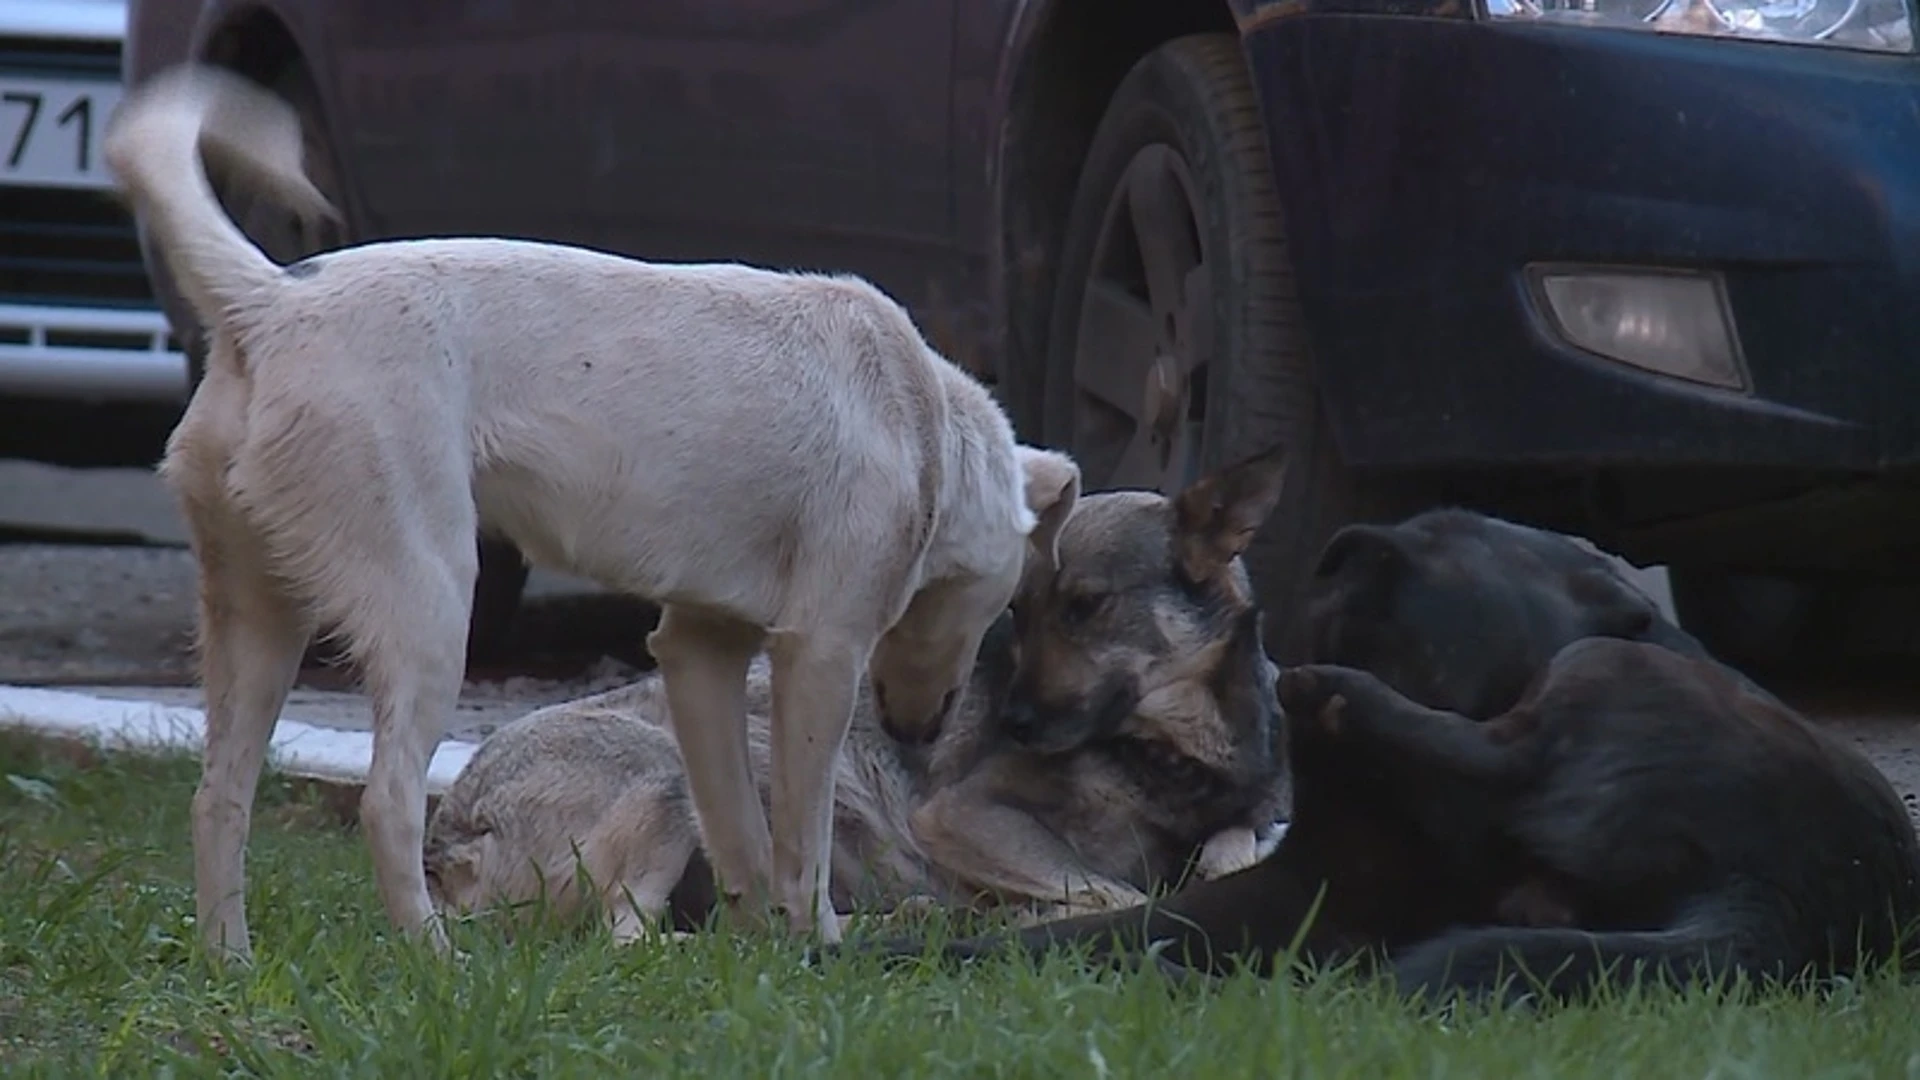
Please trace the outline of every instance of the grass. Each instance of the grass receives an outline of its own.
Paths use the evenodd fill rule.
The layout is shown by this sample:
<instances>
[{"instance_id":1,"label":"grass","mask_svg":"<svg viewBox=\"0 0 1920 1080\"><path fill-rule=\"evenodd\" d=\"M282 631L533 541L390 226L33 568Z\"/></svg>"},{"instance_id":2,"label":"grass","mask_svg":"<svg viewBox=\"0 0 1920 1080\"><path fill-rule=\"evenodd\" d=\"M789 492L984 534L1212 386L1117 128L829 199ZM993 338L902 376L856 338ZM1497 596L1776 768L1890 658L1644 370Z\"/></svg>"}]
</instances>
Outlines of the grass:
<instances>
[{"instance_id":1,"label":"grass","mask_svg":"<svg viewBox=\"0 0 1920 1080\"><path fill-rule=\"evenodd\" d=\"M465 959L451 964L387 935L361 839L293 787L269 778L256 819L249 896L259 966L239 976L214 976L194 953L187 809L197 767L190 760L125 758L83 766L48 756L26 742L0 741L0 1075L275 1076L1047 1076L1554 1077L1920 1077L1920 988L1879 977L1817 996L1647 994L1540 1014L1492 1010L1440 1019L1396 1002L1371 983L1338 974L1298 983L1237 979L1214 991L1175 990L1155 975L1088 975L1065 962L994 961L957 974L922 965L887 971L861 959L804 968L795 944L723 934L617 951L593 934L525 934L510 942L483 923L455 928Z\"/></svg>"}]
</instances>

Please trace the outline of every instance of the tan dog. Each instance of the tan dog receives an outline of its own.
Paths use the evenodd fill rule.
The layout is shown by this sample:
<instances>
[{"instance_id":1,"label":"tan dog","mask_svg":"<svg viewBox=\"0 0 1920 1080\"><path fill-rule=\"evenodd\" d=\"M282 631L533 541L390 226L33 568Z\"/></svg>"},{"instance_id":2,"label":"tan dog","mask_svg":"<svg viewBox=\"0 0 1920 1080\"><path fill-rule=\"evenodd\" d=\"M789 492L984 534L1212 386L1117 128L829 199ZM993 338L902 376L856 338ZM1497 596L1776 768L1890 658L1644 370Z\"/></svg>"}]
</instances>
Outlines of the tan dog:
<instances>
[{"instance_id":1,"label":"tan dog","mask_svg":"<svg viewBox=\"0 0 1920 1080\"><path fill-rule=\"evenodd\" d=\"M162 473L182 501L200 568L208 740L194 811L197 907L205 943L240 957L251 953L242 897L250 808L270 731L315 627L337 631L369 682L375 748L362 810L380 892L393 924L445 946L421 873L425 766L458 697L479 529L504 534L534 561L660 602L665 615L648 643L660 662L697 813L729 908L783 906L788 927L838 936L829 904L833 768L863 673L870 672L890 727L911 734L934 726L966 680L984 630L1014 592L1031 542L1046 558L1078 495L1078 470L1066 456L1016 445L1008 420L983 388L929 348L899 305L857 278L777 273L731 264L659 266L568 247L488 238L378 243L327 253L284 268L272 263L220 210L198 158L203 147L245 180L306 215L332 212L301 172L299 122L283 103L232 75L193 66L167 72L128 94L110 126L104 154L209 333L208 372L168 446ZM749 661L764 646L771 660L772 830L747 768L744 687Z\"/></svg>"},{"instance_id":2,"label":"tan dog","mask_svg":"<svg viewBox=\"0 0 1920 1080\"><path fill-rule=\"evenodd\" d=\"M524 914L544 900L548 913L570 922L591 911L605 916L617 941L633 940L672 908L692 918L704 917L714 898L689 873L703 846L661 678L650 676L628 686L538 710L506 725L487 738L439 802L427 829L423 863L430 895L439 909L465 913L500 906L521 906ZM917 783L899 745L879 728L867 693L863 697L837 762L832 899L835 911L893 904L935 890L928 863L908 831ZM770 797L770 670L765 657L756 657L748 674L749 752L761 799ZM955 719L974 711L971 693Z\"/></svg>"},{"instance_id":3,"label":"tan dog","mask_svg":"<svg viewBox=\"0 0 1920 1080\"><path fill-rule=\"evenodd\" d=\"M836 911L886 911L917 895L943 905L1011 902L1042 918L1134 904L1193 870L1206 879L1252 864L1277 841L1279 711L1238 551L1278 494L1278 461L1262 457L1201 481L1179 501L1137 491L1086 496L1062 535L1058 581L1039 574L1017 598L1019 634L1008 617L989 631L964 702L929 744L907 746L883 732L871 694L863 694L838 765L833 883ZM711 902L688 869L701 844L660 680L650 677L626 688L538 710L491 735L441 800L429 827L424 862L435 904L457 911L516 904L570 918L596 908L625 941L671 908L682 924L702 918ZM748 678L752 761L765 800L770 759L768 666L757 658Z\"/></svg>"}]
</instances>

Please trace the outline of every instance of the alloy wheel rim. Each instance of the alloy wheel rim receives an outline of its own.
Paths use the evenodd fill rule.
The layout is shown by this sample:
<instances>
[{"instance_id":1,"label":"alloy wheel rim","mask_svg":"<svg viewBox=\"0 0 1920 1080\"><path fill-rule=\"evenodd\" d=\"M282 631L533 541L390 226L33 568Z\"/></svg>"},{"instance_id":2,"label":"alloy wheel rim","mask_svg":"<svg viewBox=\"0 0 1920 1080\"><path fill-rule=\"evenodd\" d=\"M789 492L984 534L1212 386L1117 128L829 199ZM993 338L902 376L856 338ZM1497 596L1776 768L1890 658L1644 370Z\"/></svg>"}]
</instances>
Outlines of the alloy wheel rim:
<instances>
[{"instance_id":1,"label":"alloy wheel rim","mask_svg":"<svg viewBox=\"0 0 1920 1080\"><path fill-rule=\"evenodd\" d=\"M1104 214L1082 297L1073 360L1073 450L1094 489L1137 488L1177 494L1198 470L1206 408L1206 378L1213 348L1214 320L1210 266L1199 222L1191 175L1182 156L1171 146L1155 144L1142 148L1127 165Z\"/></svg>"}]
</instances>

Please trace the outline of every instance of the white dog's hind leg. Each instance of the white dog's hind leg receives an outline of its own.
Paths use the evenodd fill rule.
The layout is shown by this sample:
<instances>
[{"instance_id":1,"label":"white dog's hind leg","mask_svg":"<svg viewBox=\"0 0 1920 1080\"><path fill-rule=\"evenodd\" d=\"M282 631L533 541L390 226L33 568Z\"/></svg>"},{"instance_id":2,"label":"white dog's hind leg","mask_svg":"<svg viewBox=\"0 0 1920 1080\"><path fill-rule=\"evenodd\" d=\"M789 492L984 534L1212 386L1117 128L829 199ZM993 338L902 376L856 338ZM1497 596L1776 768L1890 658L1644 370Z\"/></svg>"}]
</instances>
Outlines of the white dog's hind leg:
<instances>
[{"instance_id":1,"label":"white dog's hind leg","mask_svg":"<svg viewBox=\"0 0 1920 1080\"><path fill-rule=\"evenodd\" d=\"M811 928L826 942L840 941L840 926L830 901L830 886L836 762L851 721L869 650L797 632L777 634L769 650L773 707L770 727L772 819L780 825L774 839L773 861L776 895L785 909L790 929L801 934Z\"/></svg>"},{"instance_id":2,"label":"white dog's hind leg","mask_svg":"<svg viewBox=\"0 0 1920 1080\"><path fill-rule=\"evenodd\" d=\"M425 934L432 947L446 951L445 929L434 915L426 885L422 859L426 812L426 772L432 756L456 708L464 672L464 649L477 561L470 525L442 560L414 559L392 563L393 574L367 574L368 591L351 617L349 634L365 671L373 707L374 749L361 805L362 825L370 846L377 886L392 924L408 935Z\"/></svg>"},{"instance_id":3,"label":"white dog's hind leg","mask_svg":"<svg viewBox=\"0 0 1920 1080\"><path fill-rule=\"evenodd\" d=\"M735 921L764 911L773 880L772 843L764 808L752 776L747 740L746 674L765 635L760 629L737 621L668 604L646 644L658 663L667 696L673 731L686 769L688 787L726 916Z\"/></svg>"},{"instance_id":4,"label":"white dog's hind leg","mask_svg":"<svg viewBox=\"0 0 1920 1080\"><path fill-rule=\"evenodd\" d=\"M186 506L201 567L200 648L207 726L201 778L191 806L197 919L203 944L216 959L249 960L251 952L244 900L246 851L252 808L270 737L295 677L311 629L300 608L265 570L244 529L210 529L195 517L211 511Z\"/></svg>"},{"instance_id":5,"label":"white dog's hind leg","mask_svg":"<svg viewBox=\"0 0 1920 1080\"><path fill-rule=\"evenodd\" d=\"M462 673L457 659L451 664L434 664L437 670L409 672L390 679L387 690L375 704L375 737L367 784L360 804L362 824L371 848L376 883L391 922L408 935L426 934L433 947L444 951L448 944L441 922L434 918L421 861L425 828L427 767L457 703Z\"/></svg>"}]
</instances>

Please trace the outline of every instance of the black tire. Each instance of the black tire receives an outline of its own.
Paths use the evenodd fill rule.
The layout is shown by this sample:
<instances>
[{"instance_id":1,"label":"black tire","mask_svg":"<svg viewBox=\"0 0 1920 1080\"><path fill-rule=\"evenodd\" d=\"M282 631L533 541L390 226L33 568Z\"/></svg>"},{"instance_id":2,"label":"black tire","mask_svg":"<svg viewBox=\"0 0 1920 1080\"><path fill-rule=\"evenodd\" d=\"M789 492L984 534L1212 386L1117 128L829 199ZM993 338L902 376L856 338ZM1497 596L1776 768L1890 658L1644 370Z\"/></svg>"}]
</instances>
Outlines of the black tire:
<instances>
[{"instance_id":1,"label":"black tire","mask_svg":"<svg viewBox=\"0 0 1920 1080\"><path fill-rule=\"evenodd\" d=\"M491 538L479 539L479 564L467 650L468 664L498 664L508 659L513 641L512 630L530 570L521 554L510 542ZM331 222L305 223L282 207L247 192L226 190L215 176L214 185L231 218L274 260L283 264L346 245L351 238L340 224ZM269 83L269 89L293 105L300 117L305 140L304 165L313 184L342 212L346 210L340 169L311 78L297 63L284 70ZM206 342L197 327L191 327L182 343L188 359L191 384L196 388L204 373Z\"/></svg>"},{"instance_id":2,"label":"black tire","mask_svg":"<svg viewBox=\"0 0 1920 1080\"><path fill-rule=\"evenodd\" d=\"M469 667L500 665L510 660L515 650L514 629L530 570L521 552L508 540L483 536L479 541L479 559L466 655Z\"/></svg>"},{"instance_id":3,"label":"black tire","mask_svg":"<svg viewBox=\"0 0 1920 1080\"><path fill-rule=\"evenodd\" d=\"M1197 425L1199 450L1179 454L1187 464L1153 485L1170 494L1197 475L1284 442L1290 449L1291 465L1281 503L1254 541L1246 557L1267 617L1267 647L1283 663L1305 659L1305 645L1295 613L1321 547L1334 530L1353 519L1385 517L1391 508L1361 486L1342 464L1326 419L1305 337L1284 222L1274 184L1262 117L1237 38L1212 32L1172 40L1142 58L1118 86L1092 140L1072 204L1049 330L1043 413L1044 439L1081 457L1089 491L1115 486L1087 444L1086 357L1076 376L1083 313L1104 236L1132 169L1155 147L1169 147L1178 157L1191 211L1190 223L1205 271L1187 278L1188 292L1210 282L1210 306L1196 300L1192 313L1210 307L1211 337L1195 350L1206 355L1182 399L1183 423ZM1191 405L1203 402L1198 420Z\"/></svg>"}]
</instances>

